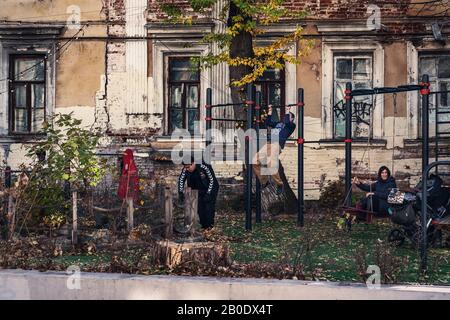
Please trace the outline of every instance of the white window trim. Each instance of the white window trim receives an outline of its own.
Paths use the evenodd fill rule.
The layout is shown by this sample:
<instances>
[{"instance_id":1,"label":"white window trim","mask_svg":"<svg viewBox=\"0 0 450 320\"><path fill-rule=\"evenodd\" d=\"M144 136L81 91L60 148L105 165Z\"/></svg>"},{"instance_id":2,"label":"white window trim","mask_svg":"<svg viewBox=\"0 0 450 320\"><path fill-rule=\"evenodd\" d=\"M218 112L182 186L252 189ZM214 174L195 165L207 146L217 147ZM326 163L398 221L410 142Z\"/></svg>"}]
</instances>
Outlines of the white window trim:
<instances>
[{"instance_id":1,"label":"white window trim","mask_svg":"<svg viewBox=\"0 0 450 320\"><path fill-rule=\"evenodd\" d=\"M29 55L38 54L44 54L47 56L46 65L47 72L46 77L46 119L49 119L54 113L56 103L55 84L56 79L55 68L56 61L53 57L56 49L54 43L32 43L0 42L0 79L8 78L10 65L9 64L11 54L25 54ZM14 137L9 135L9 111L10 107L9 98L9 92L0 96L0 104L2 108L0 112L0 136ZM9 81L1 81L3 82L0 86L0 92L9 91ZM33 133L29 134L23 134L26 135L33 135Z\"/></svg>"},{"instance_id":2,"label":"white window trim","mask_svg":"<svg viewBox=\"0 0 450 320\"><path fill-rule=\"evenodd\" d=\"M384 50L381 44L369 40L356 42L343 42L342 39L330 40L332 39L322 42L322 59L323 63L322 68L322 117L321 121L322 125L322 139L332 139L334 130L333 125L334 76L334 53L341 52L345 53L372 52L373 56L373 87L384 87ZM373 138L382 138L384 135L384 99L377 99L377 103L375 111L373 114Z\"/></svg>"},{"instance_id":3,"label":"white window trim","mask_svg":"<svg viewBox=\"0 0 450 320\"><path fill-rule=\"evenodd\" d=\"M159 40L154 42L154 49L153 62L154 70L153 74L154 80L154 98L155 108L154 113L164 114L163 127L165 136L168 134L168 126L169 122L167 109L168 103L168 94L167 96L168 82L166 68L166 62L168 57L173 56L193 56L206 55L209 51L209 45L195 44L189 48L185 48L182 41L176 41ZM205 117L205 111L203 107L206 103L206 88L210 87L211 69L200 70L200 107L199 118L202 119ZM199 133L203 134L205 128L202 120Z\"/></svg>"},{"instance_id":4,"label":"white window trim","mask_svg":"<svg viewBox=\"0 0 450 320\"><path fill-rule=\"evenodd\" d=\"M423 52L431 53L434 51L439 52L448 51L450 54L450 44L446 44L445 46L439 46L439 48L427 48L426 45L420 47L416 47L411 41L407 41L407 57L408 79L408 84L414 85L418 84L421 80L422 75L419 75L419 55ZM419 120L420 116L419 111L419 102L420 96L417 91L412 91L407 93L407 116L408 130L407 135L408 139L417 139L420 137L419 132ZM434 44L431 41L430 44Z\"/></svg>"}]
</instances>

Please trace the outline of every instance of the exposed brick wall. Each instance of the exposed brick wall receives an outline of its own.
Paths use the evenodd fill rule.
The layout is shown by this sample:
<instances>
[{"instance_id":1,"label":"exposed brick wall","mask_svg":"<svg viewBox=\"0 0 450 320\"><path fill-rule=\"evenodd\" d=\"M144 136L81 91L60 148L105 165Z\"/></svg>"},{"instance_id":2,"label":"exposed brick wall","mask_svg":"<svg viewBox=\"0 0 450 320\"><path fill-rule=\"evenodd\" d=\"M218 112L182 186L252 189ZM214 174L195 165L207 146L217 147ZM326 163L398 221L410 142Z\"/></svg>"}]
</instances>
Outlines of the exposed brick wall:
<instances>
[{"instance_id":1,"label":"exposed brick wall","mask_svg":"<svg viewBox=\"0 0 450 320\"><path fill-rule=\"evenodd\" d=\"M188 13L195 19L204 19L209 15L201 14L197 13L193 11L188 2L184 0L148 0L148 6L149 12L148 19L151 21L163 21L168 18L162 9L162 4L167 4L171 5L174 4L181 9L183 13Z\"/></svg>"},{"instance_id":2,"label":"exposed brick wall","mask_svg":"<svg viewBox=\"0 0 450 320\"><path fill-rule=\"evenodd\" d=\"M125 7L125 1L127 0L105 0L106 2L105 4L107 9L107 13L108 21L117 22L124 22L125 20L125 16L126 12Z\"/></svg>"},{"instance_id":3,"label":"exposed brick wall","mask_svg":"<svg viewBox=\"0 0 450 320\"><path fill-rule=\"evenodd\" d=\"M316 1L292 0L283 2L284 7L293 11L304 11L308 13L308 18L317 19L323 19L327 18L336 19L364 19L367 15L367 9L369 5L377 5L380 9L382 17L405 16L411 8L411 1L399 1L395 4L390 0L324 0ZM176 4L184 12L191 13L192 9L189 5L188 1L182 0L170 0L166 1L154 0L149 0L149 12L152 19L164 19L166 16L161 9L161 3ZM205 15L194 13L193 17L204 17Z\"/></svg>"},{"instance_id":4,"label":"exposed brick wall","mask_svg":"<svg viewBox=\"0 0 450 320\"><path fill-rule=\"evenodd\" d=\"M307 12L307 19L326 21L355 20L365 21L370 15L367 11L369 5L377 5L380 9L381 17L384 21L383 22L389 29L389 33L397 34L410 33L424 30L424 25L415 21L409 21L398 22L394 20L399 17L416 16L410 14L412 6L410 0L394 3L390 0L367 0L363 1L357 0L323 0L317 1L292 0L285 1L283 5L292 12ZM161 0L149 0L149 9L148 20L154 22L162 22L166 20L167 16L160 7ZM183 12L192 16L194 20L206 20L210 17L208 11L203 14L193 12L187 1L181 0L165 0L170 4L176 4ZM295 20L295 18L286 17L281 19L282 21Z\"/></svg>"}]
</instances>

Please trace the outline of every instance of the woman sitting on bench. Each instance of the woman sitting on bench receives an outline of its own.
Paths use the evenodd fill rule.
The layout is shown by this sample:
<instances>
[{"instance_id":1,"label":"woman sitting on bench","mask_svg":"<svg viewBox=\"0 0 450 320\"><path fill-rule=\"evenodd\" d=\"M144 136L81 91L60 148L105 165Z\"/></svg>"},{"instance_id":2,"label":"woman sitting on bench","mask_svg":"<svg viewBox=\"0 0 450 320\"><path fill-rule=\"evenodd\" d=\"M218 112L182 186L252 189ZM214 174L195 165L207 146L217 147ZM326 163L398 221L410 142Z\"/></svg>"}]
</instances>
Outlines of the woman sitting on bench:
<instances>
[{"instance_id":1,"label":"woman sitting on bench","mask_svg":"<svg viewBox=\"0 0 450 320\"><path fill-rule=\"evenodd\" d=\"M391 175L390 170L386 166L382 166L378 171L378 178L376 182L370 185L361 183L359 179L356 176L353 180L353 183L360 189L366 192L366 197L359 202L356 207L358 209L372 211L376 214L381 215L388 215L388 211L389 205L387 201L389 194L392 188L397 188L395 180Z\"/></svg>"}]
</instances>

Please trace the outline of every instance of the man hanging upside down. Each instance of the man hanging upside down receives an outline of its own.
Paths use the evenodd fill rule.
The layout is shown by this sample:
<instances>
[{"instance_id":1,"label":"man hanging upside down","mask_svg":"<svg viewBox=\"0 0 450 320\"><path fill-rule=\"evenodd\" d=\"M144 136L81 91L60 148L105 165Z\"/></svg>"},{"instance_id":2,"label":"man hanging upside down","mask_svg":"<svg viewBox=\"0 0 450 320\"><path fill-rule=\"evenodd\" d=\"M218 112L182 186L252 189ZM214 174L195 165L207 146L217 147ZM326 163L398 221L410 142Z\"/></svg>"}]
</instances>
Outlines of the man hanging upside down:
<instances>
[{"instance_id":1,"label":"man hanging upside down","mask_svg":"<svg viewBox=\"0 0 450 320\"><path fill-rule=\"evenodd\" d=\"M214 226L215 210L216 201L219 188L219 184L216 178L212 166L204 163L196 164L194 158L192 158L187 162L183 162L183 168L178 180L178 185L177 187L180 205L184 203L184 190L187 180L187 186L195 190L199 190L198 207L198 213L201 225L203 229L209 229Z\"/></svg>"},{"instance_id":2,"label":"man hanging upside down","mask_svg":"<svg viewBox=\"0 0 450 320\"><path fill-rule=\"evenodd\" d=\"M258 178L263 188L268 186L269 182L273 182L276 192L279 196L283 191L283 182L280 176L278 163L280 154L285 145L287 140L295 130L296 126L294 122L295 118L294 114L290 112L284 116L283 121L277 122L272 120L272 106L269 104L268 112L268 116L265 122L266 126L272 128L272 136L278 136L278 141L268 141L255 156L253 160L253 169L255 174ZM261 161L267 162L267 168L273 172L271 175L261 173Z\"/></svg>"}]
</instances>

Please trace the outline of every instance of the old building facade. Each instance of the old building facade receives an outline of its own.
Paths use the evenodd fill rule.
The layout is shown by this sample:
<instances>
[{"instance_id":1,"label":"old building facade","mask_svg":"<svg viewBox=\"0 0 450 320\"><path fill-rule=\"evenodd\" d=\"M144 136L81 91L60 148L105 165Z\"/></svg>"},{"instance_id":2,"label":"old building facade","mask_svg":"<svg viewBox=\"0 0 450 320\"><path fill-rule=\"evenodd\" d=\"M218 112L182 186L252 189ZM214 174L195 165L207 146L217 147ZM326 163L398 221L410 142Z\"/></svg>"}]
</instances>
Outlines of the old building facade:
<instances>
[{"instance_id":1,"label":"old building facade","mask_svg":"<svg viewBox=\"0 0 450 320\"><path fill-rule=\"evenodd\" d=\"M217 19L224 0L218 0L214 9L202 15L195 14L193 25L168 25L156 0L73 0L69 1L31 0L4 0L0 17L0 155L5 165L16 167L25 161L23 145L33 142L43 120L52 113L71 112L87 126L100 130L103 134L102 144L107 152L116 152L130 145L145 156L149 149L167 153L179 142L169 139L175 127L194 130L194 120L205 118L206 88L213 88L213 103L230 103L228 68L223 64L207 70L193 71L187 67L190 57L219 51L217 47L204 44L200 41L205 32L222 30L226 27ZM428 73L431 78L432 90L450 90L450 32L448 3L444 1L428 7L421 1L314 1L286 0L286 7L307 10L308 16L300 20L285 20L268 28L266 36L255 40L261 45L292 31L300 24L304 29L304 39L314 39L314 47L299 65L287 65L284 70L271 70L255 84L263 94L263 103L284 104L296 103L297 88L305 88L305 139L319 142L307 145L305 159L305 185L307 198L316 198L326 181L338 179L344 172L344 150L342 144L332 143L343 136L342 108L344 84L349 81L357 88L364 88L418 84L421 74ZM361 98L356 101L356 120L353 131L355 136L353 159L355 172L373 174L382 163L392 167L397 178L405 184L416 184L421 165L420 145L420 96L418 92ZM295 143L290 143L283 152L282 159L288 177L296 187L297 152ZM242 168L242 163L215 162L216 171L223 177L235 176ZM442 94L431 98L432 105L450 109L450 96ZM294 55L302 45L299 41L288 50ZM202 136L192 138L199 149L202 145ZM431 113L431 135L434 135L434 117ZM173 1L187 10L186 1ZM231 111L224 111L226 117L232 117ZM204 124L198 130L204 134ZM231 142L233 137L225 136Z\"/></svg>"}]
</instances>

